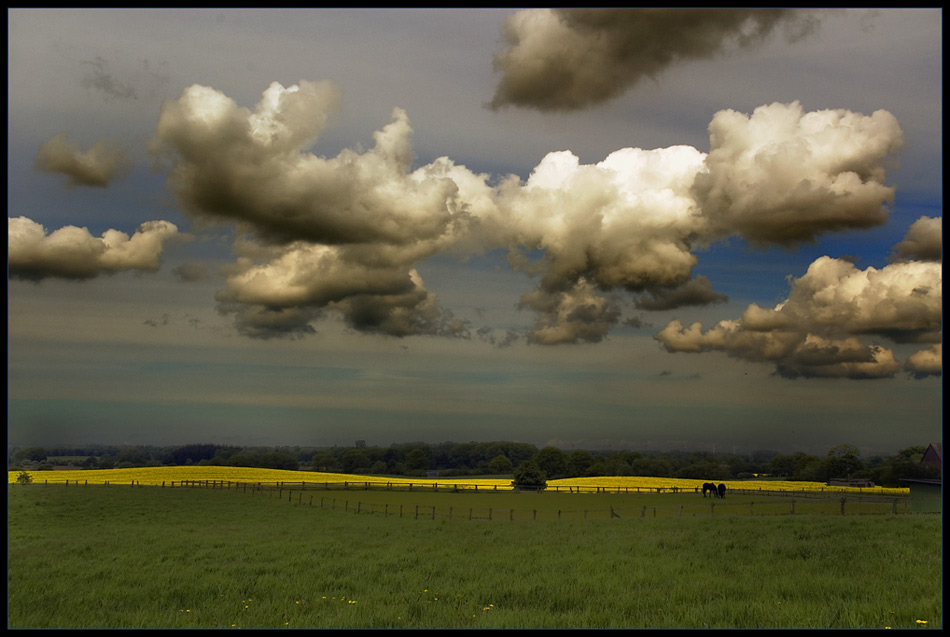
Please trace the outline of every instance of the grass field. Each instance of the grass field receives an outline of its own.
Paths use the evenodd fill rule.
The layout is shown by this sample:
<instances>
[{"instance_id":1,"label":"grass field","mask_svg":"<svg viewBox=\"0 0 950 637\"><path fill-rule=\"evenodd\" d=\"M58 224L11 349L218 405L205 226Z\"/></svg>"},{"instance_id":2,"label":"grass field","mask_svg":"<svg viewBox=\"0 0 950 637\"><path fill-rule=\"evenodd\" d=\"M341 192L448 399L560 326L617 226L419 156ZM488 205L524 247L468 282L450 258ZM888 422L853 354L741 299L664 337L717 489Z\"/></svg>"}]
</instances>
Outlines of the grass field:
<instances>
[{"instance_id":1,"label":"grass field","mask_svg":"<svg viewBox=\"0 0 950 637\"><path fill-rule=\"evenodd\" d=\"M8 627L15 628L912 628L942 626L942 529L939 515L726 515L518 521L502 524L460 518L358 515L347 509L312 506L270 492L255 494L234 490L42 486L8 486ZM650 498L644 506L664 506L694 495L504 494L365 492L390 498L391 508L421 495L450 498L463 509L487 497L518 503L533 498L549 507L568 509L584 498L621 503L617 498Z\"/></svg>"}]
</instances>

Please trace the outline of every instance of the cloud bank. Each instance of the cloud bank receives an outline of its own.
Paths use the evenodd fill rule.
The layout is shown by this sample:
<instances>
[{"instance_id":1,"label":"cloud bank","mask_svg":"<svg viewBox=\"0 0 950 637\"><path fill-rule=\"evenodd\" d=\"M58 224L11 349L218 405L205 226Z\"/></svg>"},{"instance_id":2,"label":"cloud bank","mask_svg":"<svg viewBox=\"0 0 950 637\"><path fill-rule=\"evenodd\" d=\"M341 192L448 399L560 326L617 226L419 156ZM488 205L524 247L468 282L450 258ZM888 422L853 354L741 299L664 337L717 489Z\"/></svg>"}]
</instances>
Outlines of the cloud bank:
<instances>
[{"instance_id":1,"label":"cloud bank","mask_svg":"<svg viewBox=\"0 0 950 637\"><path fill-rule=\"evenodd\" d=\"M787 299L771 309L750 305L739 319L722 321L704 333L699 322L686 327L678 320L672 321L654 337L670 352L723 352L735 358L773 364L777 373L788 378L809 377L883 378L893 376L902 369L892 350L877 343L865 344L860 338L886 339L896 343L931 343L935 345L911 355L903 367L916 377L941 374L942 264L938 261L903 261L877 269L872 267L862 270L849 261L825 256L814 260L803 277L791 280L791 290ZM919 220L908 234L916 236L925 228L934 225Z\"/></svg>"},{"instance_id":2,"label":"cloud bank","mask_svg":"<svg viewBox=\"0 0 950 637\"><path fill-rule=\"evenodd\" d=\"M593 164L584 164L568 149L545 155L527 178L478 174L444 156L416 168L409 115L397 107L365 152L346 149L328 159L313 150L339 103L338 89L330 83L302 81L290 87L272 83L252 110L214 89L196 84L163 105L150 147L185 213L200 221L235 228L234 260L216 297L219 311L233 317L239 332L253 338L301 337L316 331L314 324L333 311L354 330L395 336L430 335L479 338L505 347L514 341L510 331L501 342L444 309L419 274L419 263L432 255L507 250L509 266L539 281L517 304L537 315L527 341L547 345L603 341L615 326L642 322L622 315L628 300L639 310L660 311L726 301L708 278L692 276L698 253L716 241L738 236L756 246L791 248L826 234L884 225L894 193L885 176L904 140L896 119L885 110L866 115L841 109L806 112L799 103L764 105L750 114L719 111L709 124L710 152L682 145L654 149L622 148ZM751 305L740 319L722 322L708 331L673 321L655 337L671 352L720 351L739 358L772 363L783 377L890 377L902 368L890 349L861 341L862 337L928 345L940 343L940 219L923 218L911 227L886 268L859 270L849 261L824 257L815 261L804 276L794 281L788 300L771 310ZM50 234L27 218L10 219L11 276L85 278L120 269L155 269L165 240L177 236L177 227L166 222L145 223L133 237L111 230L97 240L84 229L67 227ZM904 369L917 376L933 373L933 347L906 360Z\"/></svg>"},{"instance_id":3,"label":"cloud bank","mask_svg":"<svg viewBox=\"0 0 950 637\"><path fill-rule=\"evenodd\" d=\"M578 110L595 106L623 94L645 79L655 79L674 64L720 56L733 50L756 47L781 27L787 40L796 41L812 32L819 24L813 13L795 9L682 9L617 9L543 8L518 11L506 20L502 33L511 47L495 56L494 67L501 77L489 107L493 109L514 106L546 111Z\"/></svg>"},{"instance_id":4,"label":"cloud bank","mask_svg":"<svg viewBox=\"0 0 950 637\"><path fill-rule=\"evenodd\" d=\"M709 154L685 145L656 149L622 148L596 164L582 165L570 150L547 154L524 182L512 174L495 183L444 157L413 170L412 129L406 111L394 109L391 122L374 134L375 146L364 152L346 150L329 159L311 150L338 105L338 91L328 82L305 82L289 87L273 83L253 110L242 107L217 90L195 85L163 107L151 147L168 169L170 184L185 211L200 219L236 225L243 237L235 247L239 257L218 298L222 312L233 313L242 332L251 336L305 335L326 309L336 310L354 329L394 334L467 334L468 327L443 309L417 273L418 262L437 253L507 249L511 267L541 279L537 290L522 297L519 306L535 311L538 318L528 340L544 344L600 342L622 318L620 293L638 294L637 307L654 310L724 301L707 279L692 279L696 248L735 234L757 244L789 246L821 235L884 224L893 189L884 185L886 161L902 146L902 133L894 118L883 110L869 116L838 110L805 113L799 103L765 105L749 115L723 110L711 122Z\"/></svg>"},{"instance_id":5,"label":"cloud bank","mask_svg":"<svg viewBox=\"0 0 950 637\"><path fill-rule=\"evenodd\" d=\"M165 242L182 236L175 225L166 221L150 221L142 224L131 237L122 231L110 229L97 238L85 228L66 226L48 234L44 227L27 217L8 218L8 273L10 278L38 281L46 278L87 279L110 273L126 270L154 271L159 268Z\"/></svg>"}]
</instances>

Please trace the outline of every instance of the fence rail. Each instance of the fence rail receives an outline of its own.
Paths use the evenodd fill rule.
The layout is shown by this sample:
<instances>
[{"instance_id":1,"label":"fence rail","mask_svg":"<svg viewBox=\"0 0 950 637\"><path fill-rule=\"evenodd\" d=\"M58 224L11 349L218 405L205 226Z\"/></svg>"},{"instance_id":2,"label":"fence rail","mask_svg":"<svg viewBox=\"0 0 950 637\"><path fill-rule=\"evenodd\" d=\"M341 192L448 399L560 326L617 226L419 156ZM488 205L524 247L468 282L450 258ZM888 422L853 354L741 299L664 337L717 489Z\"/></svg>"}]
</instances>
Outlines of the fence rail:
<instances>
[{"instance_id":1,"label":"fence rail","mask_svg":"<svg viewBox=\"0 0 950 637\"><path fill-rule=\"evenodd\" d=\"M480 493L525 492L588 494L698 494L702 492L702 488L622 486L581 486L513 487L509 485L481 485L469 483L437 482L419 482L344 481L332 482L283 481L260 481L252 482L228 480L182 480L162 481L160 485L133 480L128 483L122 483L106 481L93 484L142 486L151 485L166 487L195 487L216 489L247 488L284 490L288 489L311 490L362 490L423 492L459 492ZM872 488L862 491L842 491L838 489L819 490L809 489L794 490L784 489L780 490L731 488L727 490L727 496L744 495L771 496L826 499L833 496L847 497L851 499L883 499L888 502L895 498L906 499L909 495L890 495L877 492ZM87 479L44 480L41 484L89 484Z\"/></svg>"},{"instance_id":2,"label":"fence rail","mask_svg":"<svg viewBox=\"0 0 950 637\"><path fill-rule=\"evenodd\" d=\"M160 485L144 485L135 481L128 483L92 483L107 486L124 487L149 486L232 490L275 497L295 504L342 510L347 512L375 514L387 517L434 519L438 518L480 520L544 520L682 517L725 515L790 515L816 513L825 514L900 514L910 512L910 498L906 496L887 496L867 494L820 492L799 492L732 489L727 495L766 496L774 498L760 501L746 500L739 502L710 498L708 502L676 505L654 505L625 508L614 507L581 509L527 509L488 507L458 507L433 505L374 503L355 499L314 494L322 492L372 490L431 492L465 491L470 493L511 492L511 489L452 483L383 483L361 482L322 483L306 482L242 482L226 480L183 480L164 482ZM575 487L570 490L547 490L562 493L670 493L693 494L701 490L622 487L580 491ZM87 479L37 483L88 486Z\"/></svg>"}]
</instances>

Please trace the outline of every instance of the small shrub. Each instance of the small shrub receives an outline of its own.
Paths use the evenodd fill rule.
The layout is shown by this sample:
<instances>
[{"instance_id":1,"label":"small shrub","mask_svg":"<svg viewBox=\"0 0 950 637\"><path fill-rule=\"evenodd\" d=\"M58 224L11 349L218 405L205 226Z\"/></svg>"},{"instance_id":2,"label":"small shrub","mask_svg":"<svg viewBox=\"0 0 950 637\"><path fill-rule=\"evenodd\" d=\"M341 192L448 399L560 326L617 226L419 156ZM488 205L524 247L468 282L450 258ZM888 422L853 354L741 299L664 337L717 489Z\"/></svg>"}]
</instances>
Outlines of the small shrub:
<instances>
[{"instance_id":1,"label":"small shrub","mask_svg":"<svg viewBox=\"0 0 950 637\"><path fill-rule=\"evenodd\" d=\"M33 480L30 474L25 471L21 471L17 478L17 483L22 484L27 484L32 483Z\"/></svg>"}]
</instances>

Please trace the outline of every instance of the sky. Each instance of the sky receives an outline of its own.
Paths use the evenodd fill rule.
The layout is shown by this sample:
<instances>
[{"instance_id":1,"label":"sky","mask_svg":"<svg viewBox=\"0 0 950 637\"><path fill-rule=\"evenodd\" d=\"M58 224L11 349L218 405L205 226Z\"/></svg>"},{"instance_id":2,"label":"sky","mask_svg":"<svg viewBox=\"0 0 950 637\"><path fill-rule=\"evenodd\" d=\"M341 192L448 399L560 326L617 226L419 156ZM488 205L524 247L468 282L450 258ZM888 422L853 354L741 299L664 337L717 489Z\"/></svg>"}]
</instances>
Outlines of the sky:
<instances>
[{"instance_id":1,"label":"sky","mask_svg":"<svg viewBox=\"0 0 950 637\"><path fill-rule=\"evenodd\" d=\"M942 11L938 9L56 9L8 10L8 444L22 445L136 444L337 445L510 440L564 449L814 453L849 443L868 455L936 442L942 438Z\"/></svg>"}]
</instances>

